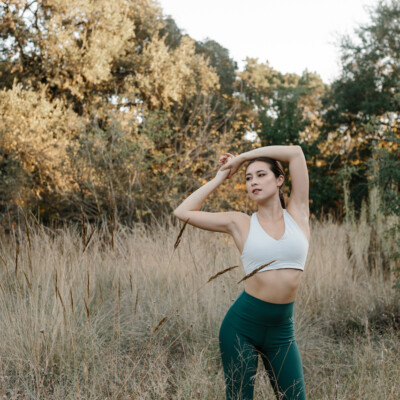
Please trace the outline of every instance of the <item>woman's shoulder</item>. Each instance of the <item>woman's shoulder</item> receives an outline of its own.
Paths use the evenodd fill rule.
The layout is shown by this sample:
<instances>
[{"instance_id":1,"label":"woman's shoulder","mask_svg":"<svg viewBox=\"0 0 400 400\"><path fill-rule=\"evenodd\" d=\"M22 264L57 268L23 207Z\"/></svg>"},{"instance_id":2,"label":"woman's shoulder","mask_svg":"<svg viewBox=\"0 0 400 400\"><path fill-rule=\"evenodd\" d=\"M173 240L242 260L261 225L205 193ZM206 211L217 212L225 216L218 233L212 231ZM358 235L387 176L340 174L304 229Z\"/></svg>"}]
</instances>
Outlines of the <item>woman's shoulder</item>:
<instances>
[{"instance_id":1,"label":"woman's shoulder","mask_svg":"<svg viewBox=\"0 0 400 400\"><path fill-rule=\"evenodd\" d=\"M231 216L233 220L234 219L238 221L249 221L251 218L253 216L246 213L239 211L230 211L228 212Z\"/></svg>"}]
</instances>

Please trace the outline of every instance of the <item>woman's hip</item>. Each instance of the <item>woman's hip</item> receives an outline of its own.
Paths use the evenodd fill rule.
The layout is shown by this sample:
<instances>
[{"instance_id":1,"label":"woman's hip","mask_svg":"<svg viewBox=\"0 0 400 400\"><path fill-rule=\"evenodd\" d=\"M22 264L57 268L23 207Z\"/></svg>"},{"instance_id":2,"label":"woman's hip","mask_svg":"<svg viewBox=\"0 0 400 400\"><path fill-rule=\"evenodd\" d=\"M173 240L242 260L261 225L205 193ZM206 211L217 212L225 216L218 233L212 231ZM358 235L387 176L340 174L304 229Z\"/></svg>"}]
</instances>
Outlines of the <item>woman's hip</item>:
<instances>
[{"instance_id":1,"label":"woman's hip","mask_svg":"<svg viewBox=\"0 0 400 400\"><path fill-rule=\"evenodd\" d=\"M220 328L220 336L222 331L230 332L229 337L233 334L241 336L253 341L255 345L260 346L268 345L268 347L274 347L286 344L294 339L294 335L293 312L294 302L285 304L270 303L256 298L243 291L231 306L225 316Z\"/></svg>"}]
</instances>

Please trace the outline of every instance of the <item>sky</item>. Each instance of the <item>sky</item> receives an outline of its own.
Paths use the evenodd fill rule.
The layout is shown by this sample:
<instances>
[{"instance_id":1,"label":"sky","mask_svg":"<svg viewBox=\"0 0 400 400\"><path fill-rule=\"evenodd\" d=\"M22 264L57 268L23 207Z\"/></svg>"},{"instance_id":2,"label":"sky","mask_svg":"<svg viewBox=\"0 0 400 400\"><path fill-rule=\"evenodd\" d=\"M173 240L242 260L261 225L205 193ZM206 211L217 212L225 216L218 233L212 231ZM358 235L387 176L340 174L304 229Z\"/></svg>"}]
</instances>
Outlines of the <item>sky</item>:
<instances>
[{"instance_id":1,"label":"sky","mask_svg":"<svg viewBox=\"0 0 400 400\"><path fill-rule=\"evenodd\" d=\"M331 83L340 73L340 53L337 45L341 36L345 34L353 35L358 25L369 22L369 16L366 7L374 7L379 0L158 0L165 15L171 15L179 27L193 39L202 41L210 38L229 50L230 56L237 62L240 69L244 66L246 57L257 58L259 62L267 62L276 70L283 73L295 73L300 74L305 70L318 73L325 83Z\"/></svg>"}]
</instances>

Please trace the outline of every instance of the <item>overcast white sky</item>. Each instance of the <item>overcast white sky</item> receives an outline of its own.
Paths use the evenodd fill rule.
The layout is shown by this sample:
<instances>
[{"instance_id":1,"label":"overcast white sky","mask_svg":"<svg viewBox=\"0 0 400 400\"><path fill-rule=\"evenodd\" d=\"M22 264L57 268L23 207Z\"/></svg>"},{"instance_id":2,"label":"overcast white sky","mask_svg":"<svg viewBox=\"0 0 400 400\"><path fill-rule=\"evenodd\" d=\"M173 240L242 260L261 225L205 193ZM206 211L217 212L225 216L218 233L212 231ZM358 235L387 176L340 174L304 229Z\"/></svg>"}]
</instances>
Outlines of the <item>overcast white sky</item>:
<instances>
[{"instance_id":1,"label":"overcast white sky","mask_svg":"<svg viewBox=\"0 0 400 400\"><path fill-rule=\"evenodd\" d=\"M339 61L339 52L336 46L338 36L347 33L351 34L358 25L369 20L365 6L375 6L378 0L158 0L165 14L172 16L180 28L196 40L213 39L229 50L231 57L237 61L240 68L244 65L243 60L247 57L258 58L259 62L269 62L273 68L283 73L290 72L300 74L306 69L319 74L327 84L340 74Z\"/></svg>"}]
</instances>

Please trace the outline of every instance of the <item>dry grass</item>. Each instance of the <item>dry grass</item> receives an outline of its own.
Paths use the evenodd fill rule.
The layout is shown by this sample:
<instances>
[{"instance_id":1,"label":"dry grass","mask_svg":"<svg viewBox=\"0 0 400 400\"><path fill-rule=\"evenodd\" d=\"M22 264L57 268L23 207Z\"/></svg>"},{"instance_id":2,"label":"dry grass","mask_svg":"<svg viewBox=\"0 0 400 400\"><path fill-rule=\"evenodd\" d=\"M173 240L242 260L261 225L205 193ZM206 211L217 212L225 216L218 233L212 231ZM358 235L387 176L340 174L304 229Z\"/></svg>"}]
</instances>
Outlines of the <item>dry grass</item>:
<instances>
[{"instance_id":1,"label":"dry grass","mask_svg":"<svg viewBox=\"0 0 400 400\"><path fill-rule=\"evenodd\" d=\"M243 288L238 282L244 275L242 268L226 269L240 264L240 257L229 236L202 231L188 225L181 236L181 243L174 247L180 229L169 222L165 228L157 227L150 229L138 225L131 229L116 225L111 231L89 227L67 227L53 232L37 225L16 227L14 234L0 240L0 396L13 399L224 399L224 385L218 346L218 329L226 311ZM296 302L295 317L297 340L302 354L309 399L400 399L400 356L399 297L391 288L391 280L378 267L370 271L368 257L371 227L366 223L365 214L361 220L348 225L338 225L329 219L312 222L312 235L306 269ZM273 399L272 390L261 368L256 386L256 399Z\"/></svg>"}]
</instances>

